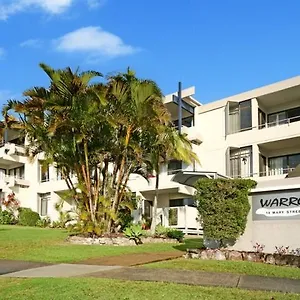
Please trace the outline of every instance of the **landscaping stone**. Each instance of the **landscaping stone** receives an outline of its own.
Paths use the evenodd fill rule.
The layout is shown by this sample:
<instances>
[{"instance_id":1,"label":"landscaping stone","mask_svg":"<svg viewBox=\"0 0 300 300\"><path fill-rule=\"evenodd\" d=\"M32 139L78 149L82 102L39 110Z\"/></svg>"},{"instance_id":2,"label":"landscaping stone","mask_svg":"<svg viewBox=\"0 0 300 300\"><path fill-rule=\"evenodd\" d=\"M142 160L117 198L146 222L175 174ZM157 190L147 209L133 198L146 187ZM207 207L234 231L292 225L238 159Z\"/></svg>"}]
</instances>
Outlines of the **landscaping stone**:
<instances>
[{"instance_id":1,"label":"landscaping stone","mask_svg":"<svg viewBox=\"0 0 300 300\"><path fill-rule=\"evenodd\" d=\"M220 260L243 261L257 262L270 264L282 266L287 266L296 267L300 268L300 256L290 254L286 255L276 254L271 254L256 252L248 252L238 251L223 249L187 249L186 254L182 257L189 258L195 258L205 260Z\"/></svg>"},{"instance_id":2,"label":"landscaping stone","mask_svg":"<svg viewBox=\"0 0 300 300\"><path fill-rule=\"evenodd\" d=\"M227 259L230 260L237 261L241 261L243 260L243 256L241 252L237 251L228 251L227 255Z\"/></svg>"},{"instance_id":3,"label":"landscaping stone","mask_svg":"<svg viewBox=\"0 0 300 300\"><path fill-rule=\"evenodd\" d=\"M226 257L225 252L218 250L216 250L214 254L215 255L215 259L218 260L222 260L220 261L226 260Z\"/></svg>"},{"instance_id":4,"label":"landscaping stone","mask_svg":"<svg viewBox=\"0 0 300 300\"><path fill-rule=\"evenodd\" d=\"M92 245L104 245L125 246L135 246L136 244L134 240L131 240L125 237L120 236L114 237L98 237L94 238L88 237L75 236L72 236L68 237L67 241L73 244ZM143 244L154 243L178 243L178 241L174 239L163 238L143 237L141 240Z\"/></svg>"}]
</instances>

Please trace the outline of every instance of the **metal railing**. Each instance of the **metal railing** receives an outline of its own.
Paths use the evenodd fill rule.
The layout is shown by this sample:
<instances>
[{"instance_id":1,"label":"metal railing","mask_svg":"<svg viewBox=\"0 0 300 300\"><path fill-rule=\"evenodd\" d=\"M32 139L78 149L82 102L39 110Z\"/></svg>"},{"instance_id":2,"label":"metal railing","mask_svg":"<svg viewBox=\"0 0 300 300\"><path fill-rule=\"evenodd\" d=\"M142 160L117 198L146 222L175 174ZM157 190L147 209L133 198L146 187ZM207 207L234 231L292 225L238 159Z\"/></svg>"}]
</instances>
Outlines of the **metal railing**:
<instances>
[{"instance_id":1,"label":"metal railing","mask_svg":"<svg viewBox=\"0 0 300 300\"><path fill-rule=\"evenodd\" d=\"M258 126L258 129L268 128L272 127L276 127L279 126L284 125L300 121L300 116L295 116L297 117L288 118L280 120L278 120L271 122L267 122Z\"/></svg>"}]
</instances>

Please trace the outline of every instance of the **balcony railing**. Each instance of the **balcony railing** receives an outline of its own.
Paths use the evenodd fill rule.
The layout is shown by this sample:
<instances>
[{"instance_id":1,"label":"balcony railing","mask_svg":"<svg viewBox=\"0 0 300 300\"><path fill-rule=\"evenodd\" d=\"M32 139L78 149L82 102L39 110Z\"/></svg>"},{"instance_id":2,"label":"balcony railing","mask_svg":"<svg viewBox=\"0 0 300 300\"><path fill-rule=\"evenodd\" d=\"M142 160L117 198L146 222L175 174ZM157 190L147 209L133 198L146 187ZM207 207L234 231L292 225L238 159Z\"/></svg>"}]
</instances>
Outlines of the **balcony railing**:
<instances>
[{"instance_id":1,"label":"balcony railing","mask_svg":"<svg viewBox=\"0 0 300 300\"><path fill-rule=\"evenodd\" d=\"M300 121L300 116L295 116L295 117L283 119L282 120L278 120L271 122L267 122L258 126L259 129L267 128L279 126L292 123Z\"/></svg>"}]
</instances>

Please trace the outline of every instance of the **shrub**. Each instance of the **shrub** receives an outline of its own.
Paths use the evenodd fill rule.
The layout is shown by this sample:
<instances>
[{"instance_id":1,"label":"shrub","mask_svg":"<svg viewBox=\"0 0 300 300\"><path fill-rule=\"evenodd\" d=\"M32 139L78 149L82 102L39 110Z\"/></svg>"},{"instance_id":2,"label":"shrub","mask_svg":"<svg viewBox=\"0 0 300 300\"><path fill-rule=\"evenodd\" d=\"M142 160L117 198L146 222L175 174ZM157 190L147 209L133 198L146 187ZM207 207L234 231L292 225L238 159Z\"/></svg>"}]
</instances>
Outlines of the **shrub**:
<instances>
[{"instance_id":1,"label":"shrub","mask_svg":"<svg viewBox=\"0 0 300 300\"><path fill-rule=\"evenodd\" d=\"M44 217L46 218L43 218L37 221L36 226L43 228L49 227L51 223L51 221L49 217Z\"/></svg>"},{"instance_id":2,"label":"shrub","mask_svg":"<svg viewBox=\"0 0 300 300\"><path fill-rule=\"evenodd\" d=\"M118 217L119 223L121 227L122 231L125 228L130 227L132 223L133 219L133 217L131 215L131 211L128 209L123 209L118 212Z\"/></svg>"},{"instance_id":3,"label":"shrub","mask_svg":"<svg viewBox=\"0 0 300 300\"><path fill-rule=\"evenodd\" d=\"M131 240L134 240L136 244L141 244L141 238L143 235L143 230L141 226L137 224L135 224L128 227L124 230L124 232L125 236Z\"/></svg>"},{"instance_id":4,"label":"shrub","mask_svg":"<svg viewBox=\"0 0 300 300\"><path fill-rule=\"evenodd\" d=\"M184 237L184 233L180 230L172 229L167 232L167 237L172 239L176 239L177 241L182 242Z\"/></svg>"},{"instance_id":5,"label":"shrub","mask_svg":"<svg viewBox=\"0 0 300 300\"><path fill-rule=\"evenodd\" d=\"M16 224L16 219L13 213L13 212L5 210L0 210L0 224L3 225L11 225Z\"/></svg>"},{"instance_id":6,"label":"shrub","mask_svg":"<svg viewBox=\"0 0 300 300\"><path fill-rule=\"evenodd\" d=\"M38 213L33 211L29 208L19 208L19 225L28 226L36 226L38 221L40 220L40 217Z\"/></svg>"},{"instance_id":7,"label":"shrub","mask_svg":"<svg viewBox=\"0 0 300 300\"><path fill-rule=\"evenodd\" d=\"M221 247L225 246L228 240L235 240L244 233L247 221L247 217L250 207L248 196L250 189L256 187L256 182L249 179L201 179L195 183L196 192L195 197L197 207L202 224L205 238L221 241L220 242Z\"/></svg>"},{"instance_id":8,"label":"shrub","mask_svg":"<svg viewBox=\"0 0 300 300\"><path fill-rule=\"evenodd\" d=\"M161 225L157 225L155 231L155 236L162 237L167 237L167 234L170 229L165 227Z\"/></svg>"}]
</instances>

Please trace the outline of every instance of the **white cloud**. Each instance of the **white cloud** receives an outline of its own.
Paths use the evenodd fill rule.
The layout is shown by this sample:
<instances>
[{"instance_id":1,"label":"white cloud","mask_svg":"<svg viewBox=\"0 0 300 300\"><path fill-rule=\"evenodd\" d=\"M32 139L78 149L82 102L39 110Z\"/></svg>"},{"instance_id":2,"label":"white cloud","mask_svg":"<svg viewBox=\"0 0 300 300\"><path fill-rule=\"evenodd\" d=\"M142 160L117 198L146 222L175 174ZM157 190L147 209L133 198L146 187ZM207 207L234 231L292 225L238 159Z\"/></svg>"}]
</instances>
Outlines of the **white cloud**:
<instances>
[{"instance_id":1,"label":"white cloud","mask_svg":"<svg viewBox=\"0 0 300 300\"><path fill-rule=\"evenodd\" d=\"M65 35L54 41L54 44L57 51L65 52L70 53L85 53L89 55L89 58L94 57L92 58L103 57L113 57L127 55L132 54L140 50L139 49L129 45L125 44L120 37L109 32L105 31L100 27L94 27L84 27L69 33Z\"/></svg>"},{"instance_id":2,"label":"white cloud","mask_svg":"<svg viewBox=\"0 0 300 300\"><path fill-rule=\"evenodd\" d=\"M0 59L1 59L5 56L6 52L5 49L0 47Z\"/></svg>"},{"instance_id":3,"label":"white cloud","mask_svg":"<svg viewBox=\"0 0 300 300\"><path fill-rule=\"evenodd\" d=\"M65 12L77 1L83 1L81 0L0 0L3 4L0 4L0 20L7 20L10 16L20 12L24 12L30 9L35 8L40 9L48 14L57 15ZM101 7L106 0L84 0L87 5L91 8Z\"/></svg>"},{"instance_id":4,"label":"white cloud","mask_svg":"<svg viewBox=\"0 0 300 300\"><path fill-rule=\"evenodd\" d=\"M25 41L24 41L21 43L20 44L21 47L38 48L40 48L42 46L43 42L41 40L37 39L30 39Z\"/></svg>"}]
</instances>

